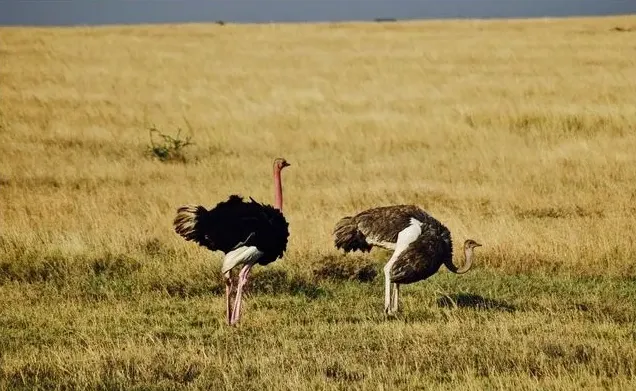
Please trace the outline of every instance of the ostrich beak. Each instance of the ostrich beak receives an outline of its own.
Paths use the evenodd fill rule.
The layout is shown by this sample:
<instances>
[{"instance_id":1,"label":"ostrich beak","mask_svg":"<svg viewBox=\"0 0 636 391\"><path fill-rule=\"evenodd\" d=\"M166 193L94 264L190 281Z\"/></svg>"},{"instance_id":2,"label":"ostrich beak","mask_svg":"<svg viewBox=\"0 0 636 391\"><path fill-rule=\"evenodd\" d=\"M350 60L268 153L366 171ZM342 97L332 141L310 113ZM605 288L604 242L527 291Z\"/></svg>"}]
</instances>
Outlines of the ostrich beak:
<instances>
[{"instance_id":1,"label":"ostrich beak","mask_svg":"<svg viewBox=\"0 0 636 391\"><path fill-rule=\"evenodd\" d=\"M284 167L287 167L291 165L292 164L288 163L286 161L282 163L283 168Z\"/></svg>"}]
</instances>

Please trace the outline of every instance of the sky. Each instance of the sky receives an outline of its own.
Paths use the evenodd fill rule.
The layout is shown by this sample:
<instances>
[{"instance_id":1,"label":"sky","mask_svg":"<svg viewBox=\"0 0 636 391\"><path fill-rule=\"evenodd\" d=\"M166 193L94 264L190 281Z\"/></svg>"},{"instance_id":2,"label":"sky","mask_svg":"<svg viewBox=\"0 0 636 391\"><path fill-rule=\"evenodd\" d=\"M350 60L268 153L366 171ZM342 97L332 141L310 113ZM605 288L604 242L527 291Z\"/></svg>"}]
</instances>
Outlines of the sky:
<instances>
[{"instance_id":1,"label":"sky","mask_svg":"<svg viewBox=\"0 0 636 391\"><path fill-rule=\"evenodd\" d=\"M371 20L378 18L417 19L472 18L556 17L562 16L636 14L636 0L0 0L0 25L74 25L201 22L219 21L247 23L277 22Z\"/></svg>"}]
</instances>

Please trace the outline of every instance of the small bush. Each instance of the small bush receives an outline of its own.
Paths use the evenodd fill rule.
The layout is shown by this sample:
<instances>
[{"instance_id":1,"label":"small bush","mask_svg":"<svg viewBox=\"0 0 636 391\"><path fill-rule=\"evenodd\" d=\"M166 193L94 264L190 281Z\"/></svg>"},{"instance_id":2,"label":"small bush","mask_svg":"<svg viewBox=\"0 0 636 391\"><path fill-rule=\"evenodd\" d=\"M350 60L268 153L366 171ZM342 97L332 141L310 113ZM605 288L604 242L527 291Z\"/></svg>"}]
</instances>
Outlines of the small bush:
<instances>
[{"instance_id":1,"label":"small bush","mask_svg":"<svg viewBox=\"0 0 636 391\"><path fill-rule=\"evenodd\" d=\"M183 139L181 137L181 129L179 128L175 137L162 133L156 127L151 127L149 130L150 145L148 148L148 152L150 156L158 159L163 162L171 161L186 162L185 149L187 147L194 144L191 140L192 136L188 136ZM156 137L160 138L160 141L155 141ZM154 138L153 135L157 135Z\"/></svg>"},{"instance_id":2,"label":"small bush","mask_svg":"<svg viewBox=\"0 0 636 391\"><path fill-rule=\"evenodd\" d=\"M365 282L372 282L377 275L377 271L373 263L361 257L344 257L333 255L328 255L323 257L313 271L314 277L320 280L345 280Z\"/></svg>"},{"instance_id":3,"label":"small bush","mask_svg":"<svg viewBox=\"0 0 636 391\"><path fill-rule=\"evenodd\" d=\"M274 294L286 293L292 295L302 295L314 299L324 295L325 292L315 282L301 276L290 276L286 270L262 267L255 270L250 278L248 283L245 288L245 293Z\"/></svg>"}]
</instances>

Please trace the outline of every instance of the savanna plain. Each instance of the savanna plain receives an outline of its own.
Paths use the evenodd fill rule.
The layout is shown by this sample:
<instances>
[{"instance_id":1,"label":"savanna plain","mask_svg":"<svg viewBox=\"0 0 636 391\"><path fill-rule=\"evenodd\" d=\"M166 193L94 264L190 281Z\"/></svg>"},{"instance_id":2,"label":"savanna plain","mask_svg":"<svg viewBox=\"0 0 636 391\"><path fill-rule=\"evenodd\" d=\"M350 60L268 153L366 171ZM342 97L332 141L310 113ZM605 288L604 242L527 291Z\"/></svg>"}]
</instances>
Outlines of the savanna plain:
<instances>
[{"instance_id":1,"label":"savanna plain","mask_svg":"<svg viewBox=\"0 0 636 391\"><path fill-rule=\"evenodd\" d=\"M625 389L636 388L636 16L569 19L243 25L175 25L57 28L0 28L0 389L190 390L499 389L532 390ZM210 207L234 193L273 203L272 159L281 155L292 164L283 173L285 214L290 224L290 241L283 259L253 271L239 328L226 326L220 256L181 238L171 230L177 206L194 202ZM453 232L456 264L462 263L458 246L468 237L480 242L473 270L459 277L442 268L433 278L403 287L398 317L384 317L382 267L391 253L341 254L333 246L331 231L339 218L373 206L416 203L444 223Z\"/></svg>"}]
</instances>

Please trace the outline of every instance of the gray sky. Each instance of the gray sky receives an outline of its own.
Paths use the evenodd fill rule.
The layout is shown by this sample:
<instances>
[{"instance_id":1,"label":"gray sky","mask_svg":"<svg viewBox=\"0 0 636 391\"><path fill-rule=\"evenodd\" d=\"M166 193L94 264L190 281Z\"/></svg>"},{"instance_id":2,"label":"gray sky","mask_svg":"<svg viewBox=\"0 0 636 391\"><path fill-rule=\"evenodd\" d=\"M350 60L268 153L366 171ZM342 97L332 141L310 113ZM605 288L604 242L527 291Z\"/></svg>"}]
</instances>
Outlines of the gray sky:
<instances>
[{"instance_id":1,"label":"gray sky","mask_svg":"<svg viewBox=\"0 0 636 391\"><path fill-rule=\"evenodd\" d=\"M310 21L370 20L381 17L403 19L523 17L629 14L636 14L636 0L124 0L0 0L0 25L58 25L131 23L198 22L221 20L233 22Z\"/></svg>"}]
</instances>

